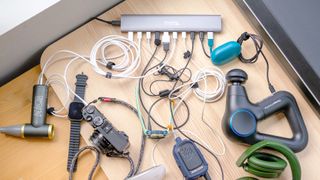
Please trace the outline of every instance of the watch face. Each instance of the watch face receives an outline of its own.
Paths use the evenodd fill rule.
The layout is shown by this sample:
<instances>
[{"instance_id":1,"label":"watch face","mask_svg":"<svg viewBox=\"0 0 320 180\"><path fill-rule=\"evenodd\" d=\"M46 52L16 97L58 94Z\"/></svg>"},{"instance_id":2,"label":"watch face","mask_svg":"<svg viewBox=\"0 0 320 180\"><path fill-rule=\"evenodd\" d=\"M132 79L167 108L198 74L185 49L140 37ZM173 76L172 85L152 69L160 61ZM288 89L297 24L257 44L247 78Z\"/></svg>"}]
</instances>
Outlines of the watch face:
<instances>
[{"instance_id":1,"label":"watch face","mask_svg":"<svg viewBox=\"0 0 320 180\"><path fill-rule=\"evenodd\" d=\"M70 102L69 109L68 117L71 119L81 119L83 118L82 113L82 109L84 106L84 104L80 102L72 102L71 104Z\"/></svg>"}]
</instances>

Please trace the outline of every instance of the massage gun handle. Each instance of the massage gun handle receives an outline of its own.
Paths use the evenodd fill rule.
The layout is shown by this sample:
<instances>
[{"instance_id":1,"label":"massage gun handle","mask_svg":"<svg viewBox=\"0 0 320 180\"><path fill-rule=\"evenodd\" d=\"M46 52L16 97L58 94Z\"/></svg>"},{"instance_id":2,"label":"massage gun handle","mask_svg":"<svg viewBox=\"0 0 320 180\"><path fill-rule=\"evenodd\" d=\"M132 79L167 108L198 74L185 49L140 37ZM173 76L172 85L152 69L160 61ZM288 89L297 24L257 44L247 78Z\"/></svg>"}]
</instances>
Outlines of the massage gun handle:
<instances>
[{"instance_id":1,"label":"massage gun handle","mask_svg":"<svg viewBox=\"0 0 320 180\"><path fill-rule=\"evenodd\" d=\"M304 121L294 97L289 92L283 91L278 91L271 96L263 100L263 101L257 104L263 110L264 116L258 119L263 119L275 113L279 112L283 112L287 118L288 121L293 134L293 137L289 139L289 138L278 137L276 136L259 133L256 134L256 138L258 141L265 140L274 140L284 144L291 148L294 152L298 152L304 149L308 142L308 135L307 130L305 126Z\"/></svg>"},{"instance_id":2,"label":"massage gun handle","mask_svg":"<svg viewBox=\"0 0 320 180\"><path fill-rule=\"evenodd\" d=\"M33 86L33 94L32 103L31 122L32 126L37 127L35 128L40 127L46 124L46 116L47 104L48 90L48 86L44 85L37 84Z\"/></svg>"}]
</instances>

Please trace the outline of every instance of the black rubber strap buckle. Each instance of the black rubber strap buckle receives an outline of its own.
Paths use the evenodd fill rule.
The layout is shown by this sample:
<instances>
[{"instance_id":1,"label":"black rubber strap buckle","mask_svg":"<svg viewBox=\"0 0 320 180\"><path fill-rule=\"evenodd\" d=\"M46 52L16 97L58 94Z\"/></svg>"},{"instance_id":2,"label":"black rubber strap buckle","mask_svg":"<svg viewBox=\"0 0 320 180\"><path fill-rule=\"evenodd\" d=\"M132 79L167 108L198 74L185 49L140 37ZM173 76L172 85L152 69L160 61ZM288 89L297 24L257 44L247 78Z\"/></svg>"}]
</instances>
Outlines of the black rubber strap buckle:
<instances>
[{"instance_id":1,"label":"black rubber strap buckle","mask_svg":"<svg viewBox=\"0 0 320 180\"><path fill-rule=\"evenodd\" d=\"M80 141L81 120L83 119L82 113L82 109L84 106L83 102L76 96L75 95L74 102L70 103L68 116L71 124L70 125L70 130L69 149L68 156L67 169L69 172L72 160L76 153L79 151ZM88 78L85 74L81 73L83 74L78 74L76 77L77 80L75 84L76 86L75 92L79 97L83 99L85 94L85 92L86 82ZM73 171L76 171L77 167L77 163L76 161Z\"/></svg>"}]
</instances>

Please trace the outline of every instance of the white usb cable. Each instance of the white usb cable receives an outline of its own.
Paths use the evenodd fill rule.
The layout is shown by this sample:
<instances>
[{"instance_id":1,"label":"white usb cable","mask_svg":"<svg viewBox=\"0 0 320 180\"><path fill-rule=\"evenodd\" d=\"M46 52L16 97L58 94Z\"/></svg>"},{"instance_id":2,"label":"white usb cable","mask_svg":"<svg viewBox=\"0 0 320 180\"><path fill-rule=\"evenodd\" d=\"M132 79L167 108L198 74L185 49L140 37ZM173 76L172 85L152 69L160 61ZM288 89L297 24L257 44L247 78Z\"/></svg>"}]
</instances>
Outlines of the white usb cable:
<instances>
[{"instance_id":1,"label":"white usb cable","mask_svg":"<svg viewBox=\"0 0 320 180\"><path fill-rule=\"evenodd\" d=\"M118 35L112 35L104 37L97 42L96 43L93 47L90 54L90 63L93 67L93 69L95 72L108 78L136 78L132 76L131 76L137 69L140 64L140 49L138 44L131 40ZM99 49L99 48L103 47L106 48L110 46L115 46L119 47L124 55L123 57L123 61L118 64L114 64L111 68L116 70L120 73L114 74L110 71L106 71L100 68L97 63L97 53ZM132 34L132 38L133 40L133 36Z\"/></svg>"},{"instance_id":2,"label":"white usb cable","mask_svg":"<svg viewBox=\"0 0 320 180\"><path fill-rule=\"evenodd\" d=\"M184 45L185 51L183 52L187 52L188 48L186 39L187 35L187 33L186 32L182 32L181 34L182 38L182 41Z\"/></svg>"},{"instance_id":3,"label":"white usb cable","mask_svg":"<svg viewBox=\"0 0 320 180\"><path fill-rule=\"evenodd\" d=\"M192 78L192 82L187 83L180 86L171 91L171 92L168 96L169 99L174 100L179 98L180 99L178 104L174 107L173 112L174 113L176 112L181 105L183 101L184 100L193 92L199 99L203 101L202 111L201 118L202 122L209 128L218 139L222 147L222 152L220 153L215 152L211 150L214 154L219 155L224 155L226 150L224 143L222 139L218 133L204 120L204 114L205 106L206 102L214 102L220 99L223 95L225 91L226 84L226 80L224 74L219 68L215 67L210 67L206 68L203 68L196 72L194 76ZM208 90L208 77L213 77L216 79L217 83L216 87L212 90ZM199 87L193 87L195 86L199 86L199 82L203 81L204 83L204 90ZM173 97L173 93L178 91L176 90L179 90L180 94L175 94ZM186 88L183 90L181 89ZM207 143L206 146L208 146Z\"/></svg>"},{"instance_id":4,"label":"white usb cable","mask_svg":"<svg viewBox=\"0 0 320 180\"><path fill-rule=\"evenodd\" d=\"M148 46L152 46L150 45L151 43L151 32L146 32L146 37Z\"/></svg>"}]
</instances>

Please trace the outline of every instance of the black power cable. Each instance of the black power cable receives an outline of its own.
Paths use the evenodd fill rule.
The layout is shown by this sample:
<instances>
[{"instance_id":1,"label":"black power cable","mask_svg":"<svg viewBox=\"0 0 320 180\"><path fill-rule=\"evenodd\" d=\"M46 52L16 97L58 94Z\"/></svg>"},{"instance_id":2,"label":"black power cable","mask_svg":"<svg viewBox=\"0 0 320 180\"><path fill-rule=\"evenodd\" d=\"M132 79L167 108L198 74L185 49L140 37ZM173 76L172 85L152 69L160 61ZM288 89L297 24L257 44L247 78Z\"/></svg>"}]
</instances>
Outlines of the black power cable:
<instances>
[{"instance_id":1,"label":"black power cable","mask_svg":"<svg viewBox=\"0 0 320 180\"><path fill-rule=\"evenodd\" d=\"M155 124L164 129L167 128L163 126L157 121L156 121L154 117L150 114L151 110L155 105L157 103L164 98L160 96L160 98L153 103L148 110L143 102L142 97L141 91L139 91L139 100L141 105L148 116L148 129L152 130L151 121L149 120L152 120ZM155 50L149 60L147 64L143 70L141 76L145 75L146 74L151 70L161 65L164 61L167 55L167 51L165 51L166 53L164 57L161 61L161 62L153 66L149 69L147 69L151 63L158 49L158 45ZM139 88L142 89L144 93L150 96L155 96L153 97L159 96L159 94L149 93L145 90L143 80L144 82L144 78L141 78L139 81ZM188 113L188 115L185 121L180 125L177 128L182 127L188 122L190 113ZM187 111L189 112L189 108L187 104L184 102L183 101L183 105L186 106ZM178 70L179 73L182 70ZM176 82L178 82L177 80Z\"/></svg>"},{"instance_id":2,"label":"black power cable","mask_svg":"<svg viewBox=\"0 0 320 180\"><path fill-rule=\"evenodd\" d=\"M147 69L150 64L151 64L152 60L155 57L153 56L152 56L147 64L144 69L142 73L142 76L146 74L152 70L152 69L156 68L161 64L163 63L166 58L168 53L167 52L166 50L164 58L161 61L161 62L148 69ZM157 96L157 95L150 93L147 92L144 87L144 78L141 78L141 83L139 83L143 92L149 96Z\"/></svg>"},{"instance_id":3,"label":"black power cable","mask_svg":"<svg viewBox=\"0 0 320 180\"><path fill-rule=\"evenodd\" d=\"M154 96L158 96L162 97L161 92L163 91L156 93L152 91L152 88L155 84L163 82L163 83L167 83L175 81L179 81L182 84L186 83L191 80L192 76L192 72L191 69L187 68L186 69L188 72L187 79L181 79L183 78L179 76L180 72L184 69L182 68L178 70L177 70L173 67L169 65L165 65L163 68L156 73L152 74L155 76L165 75L170 79L165 79L155 80L150 83L149 88L149 92ZM168 92L170 93L169 89Z\"/></svg>"},{"instance_id":4,"label":"black power cable","mask_svg":"<svg viewBox=\"0 0 320 180\"><path fill-rule=\"evenodd\" d=\"M181 77L184 72L187 68L189 64L192 57L193 51L194 51L195 37L195 33L193 32L190 33L190 37L192 41L192 43L191 52L188 51L184 53L184 57L187 61L187 62L183 68L182 69L179 76ZM174 90L177 85L178 81L176 81L171 90L172 91ZM170 101L169 104L171 104Z\"/></svg>"},{"instance_id":5,"label":"black power cable","mask_svg":"<svg viewBox=\"0 0 320 180\"><path fill-rule=\"evenodd\" d=\"M275 92L275 88L274 87L270 81L269 74L269 63L265 55L262 50L263 46L263 40L260 36L253 34L245 32L241 34L237 41L241 46L243 42L249 39L251 39L253 42L255 46L256 52L252 57L248 58L243 57L242 53L239 54L239 60L244 63L249 63L251 64L256 62L257 61L260 54L262 55L265 61L266 65L266 75L268 86L269 89L271 93L273 93Z\"/></svg>"},{"instance_id":6,"label":"black power cable","mask_svg":"<svg viewBox=\"0 0 320 180\"><path fill-rule=\"evenodd\" d=\"M200 32L199 34L199 38L201 43L202 49L205 55L209 58L211 58L211 57L206 51L204 45L204 32Z\"/></svg>"},{"instance_id":7,"label":"black power cable","mask_svg":"<svg viewBox=\"0 0 320 180\"><path fill-rule=\"evenodd\" d=\"M144 78L140 78L142 79L139 79L138 85L139 91L138 96L139 94L139 99L140 103L143 108L145 112L149 112L148 111L146 107L143 102L142 97L141 91L140 90L142 86L142 83ZM142 76L145 75L146 72L148 67L151 63L159 47L159 43L157 46L156 44L156 47L153 53L152 54L152 55L144 68L141 74ZM148 129L151 129L150 124L148 124ZM151 119L155 119L153 117L149 115L147 116L150 116Z\"/></svg>"},{"instance_id":8,"label":"black power cable","mask_svg":"<svg viewBox=\"0 0 320 180\"><path fill-rule=\"evenodd\" d=\"M106 20L96 17L95 17L91 19L97 20L101 22L115 26L120 26L121 25L121 21L119 20L112 20L110 21Z\"/></svg>"}]
</instances>

